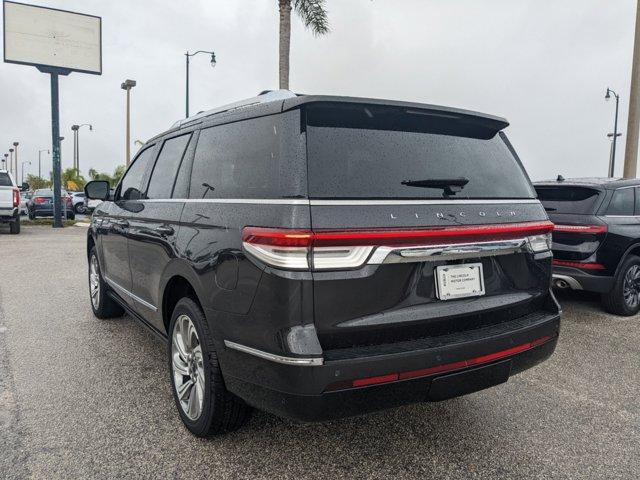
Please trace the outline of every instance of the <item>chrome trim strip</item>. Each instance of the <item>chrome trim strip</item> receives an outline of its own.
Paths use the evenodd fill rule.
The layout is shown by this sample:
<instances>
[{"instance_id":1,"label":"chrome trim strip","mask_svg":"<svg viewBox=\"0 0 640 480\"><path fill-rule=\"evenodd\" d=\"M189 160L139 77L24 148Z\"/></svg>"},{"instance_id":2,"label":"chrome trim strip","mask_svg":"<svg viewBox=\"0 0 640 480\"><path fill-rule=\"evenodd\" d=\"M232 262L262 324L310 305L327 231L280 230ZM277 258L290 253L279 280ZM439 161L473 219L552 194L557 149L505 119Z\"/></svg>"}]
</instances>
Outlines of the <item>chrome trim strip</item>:
<instances>
[{"instance_id":1,"label":"chrome trim strip","mask_svg":"<svg viewBox=\"0 0 640 480\"><path fill-rule=\"evenodd\" d=\"M552 279L555 280L560 280L564 281L568 284L571 289L576 290L583 290L583 288L581 284L574 278L566 275L556 274L552 274Z\"/></svg>"},{"instance_id":2,"label":"chrome trim strip","mask_svg":"<svg viewBox=\"0 0 640 480\"><path fill-rule=\"evenodd\" d=\"M528 238L519 239L498 241L440 245L401 247L391 247L387 246L379 247L369 259L368 264L407 263L416 262L449 260L504 255L526 251L530 251Z\"/></svg>"},{"instance_id":3,"label":"chrome trim strip","mask_svg":"<svg viewBox=\"0 0 640 480\"><path fill-rule=\"evenodd\" d=\"M476 199L470 200L371 200L364 199L360 200L320 200L298 199L243 199L239 198L233 199L222 198L218 199L142 199L136 201L142 203L190 203L233 204L258 204L291 205L332 206L342 205L349 206L398 205L460 205L527 204L541 204L537 199L517 199L513 200L507 199L480 200Z\"/></svg>"},{"instance_id":4,"label":"chrome trim strip","mask_svg":"<svg viewBox=\"0 0 640 480\"><path fill-rule=\"evenodd\" d=\"M448 200L444 199L440 200L364 200L310 200L310 206L355 205L362 205L366 206L373 205L459 205L482 204L486 205L497 204L540 204L539 200L535 199L493 199L481 200L477 199L459 200Z\"/></svg>"},{"instance_id":5,"label":"chrome trim strip","mask_svg":"<svg viewBox=\"0 0 640 480\"><path fill-rule=\"evenodd\" d=\"M277 363L290 365L305 366L318 366L323 365L323 358L302 358L288 357L266 352L233 342L224 339L224 343L226 347Z\"/></svg>"},{"instance_id":6,"label":"chrome trim strip","mask_svg":"<svg viewBox=\"0 0 640 480\"><path fill-rule=\"evenodd\" d=\"M136 202L145 203L190 203L233 204L258 204L289 205L309 205L309 199L143 199Z\"/></svg>"},{"instance_id":7,"label":"chrome trim strip","mask_svg":"<svg viewBox=\"0 0 640 480\"><path fill-rule=\"evenodd\" d=\"M157 307L146 301L137 296L130 291L115 282L107 277L103 275L103 277L108 284L114 288L120 291L139 303L155 312L157 311Z\"/></svg>"}]
</instances>

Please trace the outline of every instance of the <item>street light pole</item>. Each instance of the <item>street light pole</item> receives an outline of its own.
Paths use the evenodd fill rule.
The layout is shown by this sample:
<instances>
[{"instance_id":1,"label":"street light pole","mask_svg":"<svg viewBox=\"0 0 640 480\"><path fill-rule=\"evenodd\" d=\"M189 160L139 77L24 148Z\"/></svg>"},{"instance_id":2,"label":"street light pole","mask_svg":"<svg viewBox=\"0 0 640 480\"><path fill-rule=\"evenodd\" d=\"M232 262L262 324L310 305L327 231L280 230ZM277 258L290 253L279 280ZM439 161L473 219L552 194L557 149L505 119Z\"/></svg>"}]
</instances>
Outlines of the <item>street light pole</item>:
<instances>
[{"instance_id":1,"label":"street light pole","mask_svg":"<svg viewBox=\"0 0 640 480\"><path fill-rule=\"evenodd\" d=\"M210 63L213 68L216 64L216 59L214 51L204 51L200 50L193 53L186 52L185 55L186 76L185 107L186 113L185 118L189 118L189 72L190 58L198 54L203 53L211 55Z\"/></svg>"},{"instance_id":2,"label":"street light pole","mask_svg":"<svg viewBox=\"0 0 640 480\"><path fill-rule=\"evenodd\" d=\"M13 142L13 144L15 148L14 162L15 168L14 172L15 172L16 181L17 181L18 173L18 148L19 142Z\"/></svg>"},{"instance_id":3,"label":"street light pole","mask_svg":"<svg viewBox=\"0 0 640 480\"><path fill-rule=\"evenodd\" d=\"M16 173L14 172L13 171L13 154L14 150L15 149L11 148L9 150L9 166L8 170L12 173Z\"/></svg>"},{"instance_id":4,"label":"street light pole","mask_svg":"<svg viewBox=\"0 0 640 480\"><path fill-rule=\"evenodd\" d=\"M25 163L29 165L31 165L31 162L29 161L24 161L22 162L21 163L21 171L22 183L26 182L25 181L24 172L24 167Z\"/></svg>"},{"instance_id":5,"label":"street light pole","mask_svg":"<svg viewBox=\"0 0 640 480\"><path fill-rule=\"evenodd\" d=\"M137 82L135 80L131 80L127 79L121 84L121 88L126 91L126 165L128 166L130 162L130 104L130 92L132 88L136 86Z\"/></svg>"},{"instance_id":6,"label":"street light pole","mask_svg":"<svg viewBox=\"0 0 640 480\"><path fill-rule=\"evenodd\" d=\"M605 100L609 100L612 94L614 95L616 102L615 111L614 128L612 146L612 150L610 164L609 173L609 177L613 177L614 175L616 148L618 133L618 124L619 102L619 95L614 91L609 88L607 88Z\"/></svg>"},{"instance_id":7,"label":"street light pole","mask_svg":"<svg viewBox=\"0 0 640 480\"><path fill-rule=\"evenodd\" d=\"M50 151L47 149L43 149L38 151L38 177L41 178L42 178L41 173L41 153L45 151L48 153L46 154L50 154Z\"/></svg>"},{"instance_id":8,"label":"street light pole","mask_svg":"<svg viewBox=\"0 0 640 480\"><path fill-rule=\"evenodd\" d=\"M80 125L73 125L71 128L74 133L74 168L77 174L80 175L79 160L79 129L84 126L88 126L90 131L92 131L92 124L82 124Z\"/></svg>"}]
</instances>

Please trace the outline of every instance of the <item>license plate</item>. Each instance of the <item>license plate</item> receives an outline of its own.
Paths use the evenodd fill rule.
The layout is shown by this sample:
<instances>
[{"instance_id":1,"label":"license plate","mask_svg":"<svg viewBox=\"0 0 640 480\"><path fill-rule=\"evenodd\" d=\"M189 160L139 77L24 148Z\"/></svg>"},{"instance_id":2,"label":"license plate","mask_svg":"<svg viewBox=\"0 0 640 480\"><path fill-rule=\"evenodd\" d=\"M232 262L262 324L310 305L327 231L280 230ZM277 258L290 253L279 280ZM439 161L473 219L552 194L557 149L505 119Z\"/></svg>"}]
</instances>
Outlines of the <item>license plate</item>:
<instances>
[{"instance_id":1,"label":"license plate","mask_svg":"<svg viewBox=\"0 0 640 480\"><path fill-rule=\"evenodd\" d=\"M436 295L441 300L445 300L485 295L485 290L482 265L481 263L475 263L471 264L449 265L436 267Z\"/></svg>"}]
</instances>

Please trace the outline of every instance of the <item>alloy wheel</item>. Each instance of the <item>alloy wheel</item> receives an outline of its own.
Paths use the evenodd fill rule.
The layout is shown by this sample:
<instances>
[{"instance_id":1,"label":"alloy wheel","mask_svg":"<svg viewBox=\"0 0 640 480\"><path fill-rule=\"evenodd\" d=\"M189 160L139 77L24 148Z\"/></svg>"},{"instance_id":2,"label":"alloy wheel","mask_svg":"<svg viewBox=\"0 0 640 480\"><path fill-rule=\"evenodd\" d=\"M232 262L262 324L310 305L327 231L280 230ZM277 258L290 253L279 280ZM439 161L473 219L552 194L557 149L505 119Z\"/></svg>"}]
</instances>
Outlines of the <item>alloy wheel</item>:
<instances>
[{"instance_id":1,"label":"alloy wheel","mask_svg":"<svg viewBox=\"0 0 640 480\"><path fill-rule=\"evenodd\" d=\"M96 255L91 256L89 277L91 301L93 306L96 311L99 307L100 285L99 270L98 263Z\"/></svg>"},{"instance_id":2,"label":"alloy wheel","mask_svg":"<svg viewBox=\"0 0 640 480\"><path fill-rule=\"evenodd\" d=\"M640 265L632 265L627 271L624 278L623 294L626 305L630 308L636 308L640 303Z\"/></svg>"},{"instance_id":3,"label":"alloy wheel","mask_svg":"<svg viewBox=\"0 0 640 480\"><path fill-rule=\"evenodd\" d=\"M192 320L186 315L182 314L176 319L172 335L171 359L175 390L181 407L186 416L193 421L197 420L202 413L204 396L205 380L202 350L198 335Z\"/></svg>"}]
</instances>

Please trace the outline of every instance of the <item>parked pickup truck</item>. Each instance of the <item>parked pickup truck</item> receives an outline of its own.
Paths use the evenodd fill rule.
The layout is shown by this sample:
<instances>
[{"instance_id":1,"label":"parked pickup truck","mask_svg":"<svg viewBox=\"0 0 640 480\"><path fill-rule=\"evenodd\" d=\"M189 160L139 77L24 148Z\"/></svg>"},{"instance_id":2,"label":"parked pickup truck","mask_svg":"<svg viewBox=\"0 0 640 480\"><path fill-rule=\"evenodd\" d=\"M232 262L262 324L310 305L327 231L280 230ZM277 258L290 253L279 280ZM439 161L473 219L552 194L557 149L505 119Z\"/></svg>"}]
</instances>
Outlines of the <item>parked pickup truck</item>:
<instances>
[{"instance_id":1,"label":"parked pickup truck","mask_svg":"<svg viewBox=\"0 0 640 480\"><path fill-rule=\"evenodd\" d=\"M20 215L19 211L20 197L20 192L11 174L5 170L0 170L0 224L9 223L11 235L20 233Z\"/></svg>"}]
</instances>

